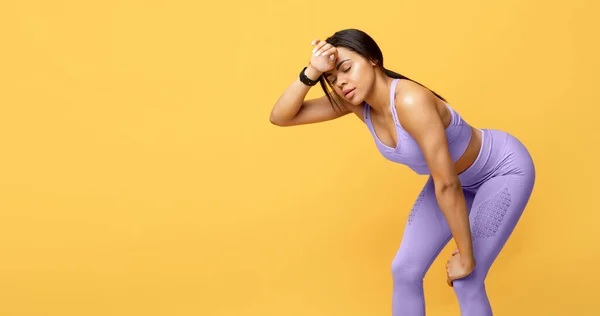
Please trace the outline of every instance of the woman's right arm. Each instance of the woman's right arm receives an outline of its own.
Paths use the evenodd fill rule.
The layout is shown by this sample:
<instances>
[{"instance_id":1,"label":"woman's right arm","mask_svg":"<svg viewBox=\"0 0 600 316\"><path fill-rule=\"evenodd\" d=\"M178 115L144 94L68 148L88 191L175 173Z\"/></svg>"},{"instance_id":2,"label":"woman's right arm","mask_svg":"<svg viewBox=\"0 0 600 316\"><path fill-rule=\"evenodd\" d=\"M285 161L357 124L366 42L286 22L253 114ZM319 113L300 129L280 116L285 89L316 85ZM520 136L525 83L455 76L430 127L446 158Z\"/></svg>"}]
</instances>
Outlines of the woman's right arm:
<instances>
[{"instance_id":1,"label":"woman's right arm","mask_svg":"<svg viewBox=\"0 0 600 316\"><path fill-rule=\"evenodd\" d=\"M290 126L322 122L335 119L345 115L351 112L346 105L336 110L325 95L317 99L305 100L307 94L311 87L306 85L297 79L287 88L274 105L270 117L270 122L275 125L280 126ZM337 49L324 41L317 42L316 52L311 59L311 63L305 71L305 75L310 79L315 80L324 72L318 69L328 70L332 68L337 58ZM345 101L336 97L336 101L345 105ZM335 93L331 96L335 99Z\"/></svg>"}]
</instances>

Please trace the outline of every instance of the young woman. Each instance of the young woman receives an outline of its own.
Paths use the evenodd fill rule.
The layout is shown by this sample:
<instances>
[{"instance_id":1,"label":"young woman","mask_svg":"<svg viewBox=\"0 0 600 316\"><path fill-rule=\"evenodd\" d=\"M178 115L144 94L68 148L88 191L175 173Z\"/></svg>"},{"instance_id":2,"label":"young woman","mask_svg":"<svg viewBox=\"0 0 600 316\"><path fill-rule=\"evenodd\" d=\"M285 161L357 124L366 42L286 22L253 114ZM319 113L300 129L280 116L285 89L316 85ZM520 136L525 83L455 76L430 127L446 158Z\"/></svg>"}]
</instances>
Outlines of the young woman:
<instances>
[{"instance_id":1,"label":"young woman","mask_svg":"<svg viewBox=\"0 0 600 316\"><path fill-rule=\"evenodd\" d=\"M277 126L289 126L327 121L352 113L362 120L372 135L377 149L387 159L407 166L418 174L429 175L427 182L415 202L406 224L401 244L391 264L393 283L392 308L394 316L425 315L423 279L430 266L445 245L453 238L457 247L446 264L447 282L455 291L462 315L493 315L484 284L488 271L517 224L533 190L535 178L535 168L529 152L517 138L505 132L494 129L478 129L469 124L439 95L413 80L386 69L380 48L370 36L360 30L347 29L335 33L324 41L315 40L310 63L300 73L299 78L285 90L272 109L270 121ZM317 99L305 100L308 89L319 82L326 95Z\"/></svg>"}]
</instances>

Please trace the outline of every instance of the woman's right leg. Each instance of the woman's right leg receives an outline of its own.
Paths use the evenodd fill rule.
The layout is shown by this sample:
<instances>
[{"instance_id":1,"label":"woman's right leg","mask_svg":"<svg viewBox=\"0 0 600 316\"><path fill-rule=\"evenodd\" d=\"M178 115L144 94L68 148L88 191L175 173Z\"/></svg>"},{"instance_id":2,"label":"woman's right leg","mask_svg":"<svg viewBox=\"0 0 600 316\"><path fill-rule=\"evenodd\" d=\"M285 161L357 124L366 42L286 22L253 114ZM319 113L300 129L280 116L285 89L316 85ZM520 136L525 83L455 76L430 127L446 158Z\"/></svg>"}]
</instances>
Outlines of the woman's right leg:
<instances>
[{"instance_id":1,"label":"woman's right leg","mask_svg":"<svg viewBox=\"0 0 600 316\"><path fill-rule=\"evenodd\" d=\"M433 181L430 177L415 202L407 221L401 243L391 266L393 281L392 316L425 316L425 305L423 285L424 276L434 260L452 236L446 220L437 203ZM470 209L474 198L474 193L464 190L468 210Z\"/></svg>"}]
</instances>

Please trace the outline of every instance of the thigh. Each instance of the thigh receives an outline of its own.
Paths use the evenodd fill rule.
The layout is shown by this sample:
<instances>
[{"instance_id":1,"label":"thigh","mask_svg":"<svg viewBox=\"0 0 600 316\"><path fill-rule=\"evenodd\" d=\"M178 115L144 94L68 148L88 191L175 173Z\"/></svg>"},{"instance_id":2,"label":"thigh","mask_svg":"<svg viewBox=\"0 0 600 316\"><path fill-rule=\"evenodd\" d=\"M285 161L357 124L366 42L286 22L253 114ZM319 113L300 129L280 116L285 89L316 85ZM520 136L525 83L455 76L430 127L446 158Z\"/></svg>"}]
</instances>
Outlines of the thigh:
<instances>
[{"instance_id":1,"label":"thigh","mask_svg":"<svg viewBox=\"0 0 600 316\"><path fill-rule=\"evenodd\" d=\"M401 261L418 269L423 273L427 270L435 258L452 237L450 230L444 215L437 202L433 180L430 176L414 203L407 220L400 246L395 257L396 262ZM463 190L468 208L473 204L474 194L469 191Z\"/></svg>"},{"instance_id":2,"label":"thigh","mask_svg":"<svg viewBox=\"0 0 600 316\"><path fill-rule=\"evenodd\" d=\"M470 214L470 223L472 235L474 256L476 261L476 267L474 273L469 277L483 279L494 261L514 230L529 200L533 187L533 180L527 175L511 174L492 178L483 183L476 193Z\"/></svg>"}]
</instances>

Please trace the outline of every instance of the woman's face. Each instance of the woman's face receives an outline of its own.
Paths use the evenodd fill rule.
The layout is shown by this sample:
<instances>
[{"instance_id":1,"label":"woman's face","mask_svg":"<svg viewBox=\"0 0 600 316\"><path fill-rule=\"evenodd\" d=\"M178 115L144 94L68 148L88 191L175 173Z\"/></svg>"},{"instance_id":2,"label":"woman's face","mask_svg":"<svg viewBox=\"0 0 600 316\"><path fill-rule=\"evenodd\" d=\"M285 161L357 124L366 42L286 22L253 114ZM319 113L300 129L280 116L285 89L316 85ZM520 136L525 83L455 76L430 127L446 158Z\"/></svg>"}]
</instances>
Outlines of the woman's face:
<instances>
[{"instance_id":1,"label":"woman's face","mask_svg":"<svg viewBox=\"0 0 600 316\"><path fill-rule=\"evenodd\" d=\"M373 85L375 77L375 63L368 60L361 55L351 50L344 47L337 47L338 56L334 63L334 68L323 74L325 78L331 85L335 93L348 102L354 105L358 105L362 103L370 91Z\"/></svg>"}]
</instances>

